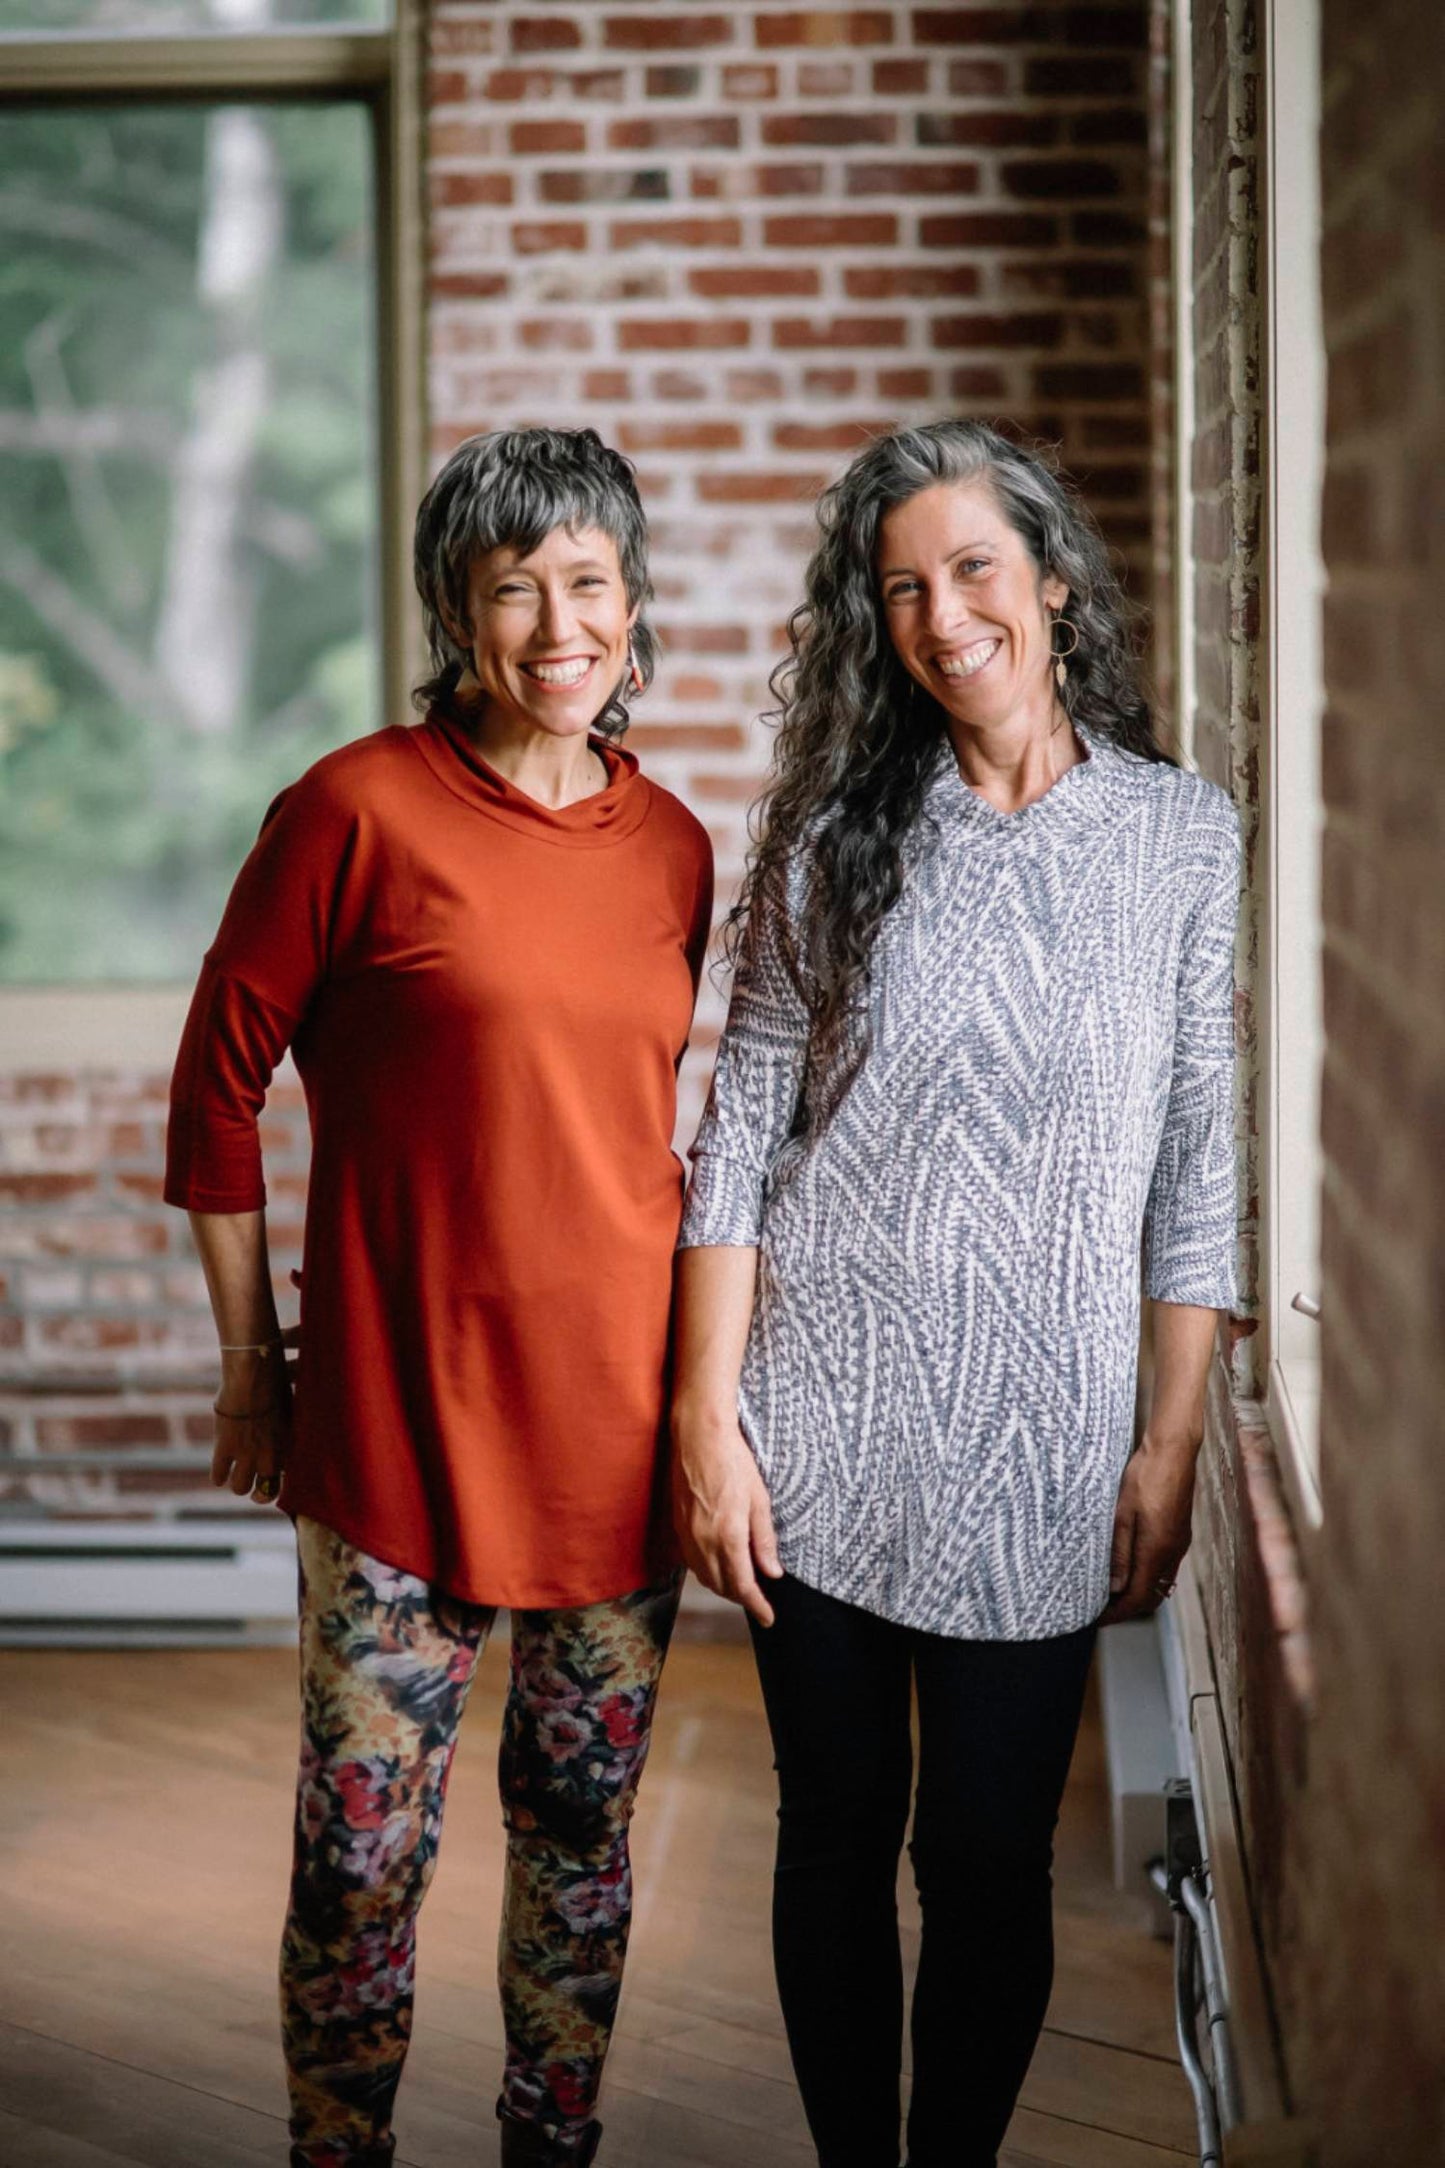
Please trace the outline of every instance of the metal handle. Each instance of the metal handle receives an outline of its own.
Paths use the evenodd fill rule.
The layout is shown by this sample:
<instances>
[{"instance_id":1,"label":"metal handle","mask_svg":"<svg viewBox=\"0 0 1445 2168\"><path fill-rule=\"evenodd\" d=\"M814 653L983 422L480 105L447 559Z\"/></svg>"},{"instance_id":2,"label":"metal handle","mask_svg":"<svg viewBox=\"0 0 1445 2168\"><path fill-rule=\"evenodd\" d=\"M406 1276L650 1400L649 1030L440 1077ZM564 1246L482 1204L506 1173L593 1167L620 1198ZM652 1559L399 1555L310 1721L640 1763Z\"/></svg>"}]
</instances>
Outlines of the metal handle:
<instances>
[{"instance_id":1,"label":"metal handle","mask_svg":"<svg viewBox=\"0 0 1445 2168\"><path fill-rule=\"evenodd\" d=\"M1319 1300L1299 1290L1291 1299L1290 1308L1317 1322L1321 1317L1321 1306Z\"/></svg>"}]
</instances>

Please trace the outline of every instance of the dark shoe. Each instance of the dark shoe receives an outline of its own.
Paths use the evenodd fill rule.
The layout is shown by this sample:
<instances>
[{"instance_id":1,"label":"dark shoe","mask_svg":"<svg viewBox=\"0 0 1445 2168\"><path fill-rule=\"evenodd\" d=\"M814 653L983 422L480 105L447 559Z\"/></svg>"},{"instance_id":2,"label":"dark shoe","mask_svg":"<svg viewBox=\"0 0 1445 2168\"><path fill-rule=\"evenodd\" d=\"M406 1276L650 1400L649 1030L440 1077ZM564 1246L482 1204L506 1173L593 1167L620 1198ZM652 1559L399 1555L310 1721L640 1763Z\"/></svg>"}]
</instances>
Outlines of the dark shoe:
<instances>
[{"instance_id":1,"label":"dark shoe","mask_svg":"<svg viewBox=\"0 0 1445 2168\"><path fill-rule=\"evenodd\" d=\"M496 2111L501 2127L501 2168L589 2168L595 2157L602 2130L600 2123L594 2120L577 2130L555 2131L535 2122L512 2115L499 2100Z\"/></svg>"}]
</instances>

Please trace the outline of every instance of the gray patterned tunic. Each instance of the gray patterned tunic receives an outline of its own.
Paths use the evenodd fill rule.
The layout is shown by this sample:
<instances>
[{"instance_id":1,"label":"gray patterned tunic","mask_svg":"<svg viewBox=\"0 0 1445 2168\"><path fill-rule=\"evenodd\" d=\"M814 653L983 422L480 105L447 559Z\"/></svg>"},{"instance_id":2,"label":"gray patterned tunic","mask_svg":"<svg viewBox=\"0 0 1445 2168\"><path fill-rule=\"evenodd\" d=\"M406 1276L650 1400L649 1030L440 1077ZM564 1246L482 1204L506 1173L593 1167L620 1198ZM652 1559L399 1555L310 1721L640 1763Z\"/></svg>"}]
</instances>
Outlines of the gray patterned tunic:
<instances>
[{"instance_id":1,"label":"gray patterned tunic","mask_svg":"<svg viewBox=\"0 0 1445 2168\"><path fill-rule=\"evenodd\" d=\"M776 912L797 909L806 872L795 864L786 896L755 911L741 951L709 1104L699 1131L680 1245L758 1245L758 1292L740 1384L740 1421L770 1491L784 1567L811 1586L909 1626L967 1639L1031 1639L1067 1633L1095 1617L1106 1601L1114 1503L1132 1442L1140 1284L1155 1299L1224 1308L1234 1305L1233 950L1239 879L1238 817L1224 792L1193 773L1144 761L1081 729L1086 758L1022 811L1003 815L966 784L947 745L905 849L905 884L873 951L869 1055L832 1122L810 1150L793 1133L804 1078L805 1010L781 957Z\"/></svg>"}]
</instances>

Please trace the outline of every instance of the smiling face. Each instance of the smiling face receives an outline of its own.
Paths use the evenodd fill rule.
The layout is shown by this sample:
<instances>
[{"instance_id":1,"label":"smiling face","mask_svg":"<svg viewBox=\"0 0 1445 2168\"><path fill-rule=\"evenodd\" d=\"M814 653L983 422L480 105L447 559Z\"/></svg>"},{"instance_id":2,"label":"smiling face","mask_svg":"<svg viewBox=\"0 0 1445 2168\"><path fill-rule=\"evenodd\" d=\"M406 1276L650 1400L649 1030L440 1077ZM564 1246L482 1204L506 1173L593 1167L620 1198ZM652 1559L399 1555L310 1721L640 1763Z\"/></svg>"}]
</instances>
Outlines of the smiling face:
<instances>
[{"instance_id":1,"label":"smiling face","mask_svg":"<svg viewBox=\"0 0 1445 2168\"><path fill-rule=\"evenodd\" d=\"M1016 721L1046 723L1054 705L1050 616L1067 600L1068 587L1055 577L1044 578L986 480L932 485L886 513L880 525L877 566L884 619L899 661L951 718L985 730Z\"/></svg>"},{"instance_id":2,"label":"smiling face","mask_svg":"<svg viewBox=\"0 0 1445 2168\"><path fill-rule=\"evenodd\" d=\"M588 730L627 668L628 634L638 609L628 605L616 544L607 533L593 527L572 532L564 526L556 528L528 555L504 545L473 560L468 585L471 668L490 719L525 723L556 737L573 737Z\"/></svg>"}]
</instances>

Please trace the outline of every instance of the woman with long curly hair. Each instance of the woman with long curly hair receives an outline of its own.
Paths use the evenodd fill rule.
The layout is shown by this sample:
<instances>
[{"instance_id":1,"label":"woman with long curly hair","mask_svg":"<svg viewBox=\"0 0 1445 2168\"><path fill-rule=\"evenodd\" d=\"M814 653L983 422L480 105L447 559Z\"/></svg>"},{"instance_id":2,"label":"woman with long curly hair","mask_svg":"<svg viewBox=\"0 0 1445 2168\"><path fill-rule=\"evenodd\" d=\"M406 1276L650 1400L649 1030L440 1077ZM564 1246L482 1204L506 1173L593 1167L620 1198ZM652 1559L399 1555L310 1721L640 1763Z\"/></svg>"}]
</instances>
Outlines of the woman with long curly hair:
<instances>
[{"instance_id":1,"label":"woman with long curly hair","mask_svg":"<svg viewBox=\"0 0 1445 2168\"><path fill-rule=\"evenodd\" d=\"M1047 463L980 423L945 420L873 441L829 491L785 666L774 770L735 928L735 983L681 1231L673 1418L675 1506L689 1563L748 1610L781 1786L773 1945L789 2044L822 2168L897 2168L904 1999L894 1885L909 1810L924 1929L912 2011L911 2168L990 2168L1043 2023L1052 1978L1051 1844L1098 1624L1154 1610L1185 1553L1208 1367L1220 1313L1234 1301L1232 954L1239 874L1238 820L1224 792L1170 760L1154 737L1104 544L1073 493ZM1155 1306L1153 1396L1137 1447L1133 1433L1141 1288ZM920 1761L914 1797L909 1697L916 1688Z\"/></svg>"}]
</instances>

